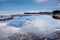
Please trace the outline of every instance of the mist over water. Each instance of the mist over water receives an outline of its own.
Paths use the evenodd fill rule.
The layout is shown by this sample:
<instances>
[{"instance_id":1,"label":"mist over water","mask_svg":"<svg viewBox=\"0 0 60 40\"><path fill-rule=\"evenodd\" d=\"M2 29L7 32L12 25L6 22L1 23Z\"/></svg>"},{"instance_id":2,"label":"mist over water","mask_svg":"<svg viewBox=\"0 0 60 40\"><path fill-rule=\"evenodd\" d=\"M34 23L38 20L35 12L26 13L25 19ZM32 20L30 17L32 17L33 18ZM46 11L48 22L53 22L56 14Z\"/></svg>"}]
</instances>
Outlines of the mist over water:
<instances>
[{"instance_id":1,"label":"mist over water","mask_svg":"<svg viewBox=\"0 0 60 40\"><path fill-rule=\"evenodd\" d=\"M41 15L37 16L31 16L19 17L20 16L14 17L14 19L4 22L0 22L0 40L2 37L6 37L13 34L18 33L16 34L21 33L26 33L30 32L40 36L41 37L42 37L54 38L54 32L56 31L60 31L60 20L53 19L51 15Z\"/></svg>"}]
</instances>

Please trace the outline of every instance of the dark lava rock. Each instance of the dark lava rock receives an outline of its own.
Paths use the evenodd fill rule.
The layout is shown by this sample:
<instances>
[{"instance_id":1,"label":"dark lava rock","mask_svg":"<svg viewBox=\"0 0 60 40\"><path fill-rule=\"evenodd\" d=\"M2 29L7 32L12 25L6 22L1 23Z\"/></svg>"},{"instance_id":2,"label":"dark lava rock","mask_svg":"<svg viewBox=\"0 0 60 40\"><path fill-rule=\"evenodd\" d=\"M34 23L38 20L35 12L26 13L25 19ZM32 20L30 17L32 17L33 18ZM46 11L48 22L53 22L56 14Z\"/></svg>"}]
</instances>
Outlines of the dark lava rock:
<instances>
[{"instance_id":1,"label":"dark lava rock","mask_svg":"<svg viewBox=\"0 0 60 40\"><path fill-rule=\"evenodd\" d=\"M60 17L58 16L52 16L52 18L56 19L60 19Z\"/></svg>"}]
</instances>

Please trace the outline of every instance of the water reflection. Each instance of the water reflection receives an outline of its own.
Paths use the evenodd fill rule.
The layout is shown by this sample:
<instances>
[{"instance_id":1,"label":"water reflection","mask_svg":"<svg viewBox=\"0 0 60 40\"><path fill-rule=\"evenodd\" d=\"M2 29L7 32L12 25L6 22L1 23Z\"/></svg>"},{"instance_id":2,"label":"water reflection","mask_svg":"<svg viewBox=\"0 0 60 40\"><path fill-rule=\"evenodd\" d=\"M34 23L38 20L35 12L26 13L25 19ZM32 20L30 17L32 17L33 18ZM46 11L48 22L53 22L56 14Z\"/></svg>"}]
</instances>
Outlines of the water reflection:
<instances>
[{"instance_id":1,"label":"water reflection","mask_svg":"<svg viewBox=\"0 0 60 40\"><path fill-rule=\"evenodd\" d=\"M54 24L52 26L56 24L55 22L58 20L54 19L53 19L51 15L41 15L37 16L25 16L23 17L17 16L13 18L15 19L8 21L10 23L7 25L11 26L20 27L25 26L23 25L27 22L25 21L31 21L37 19L41 19L45 20L50 21L51 24Z\"/></svg>"},{"instance_id":2,"label":"water reflection","mask_svg":"<svg viewBox=\"0 0 60 40\"><path fill-rule=\"evenodd\" d=\"M14 17L14 19L10 21L11 22L7 25L18 27L22 27L23 26L25 22L29 20L30 21L36 18L38 16L25 16L23 17L18 16Z\"/></svg>"}]
</instances>

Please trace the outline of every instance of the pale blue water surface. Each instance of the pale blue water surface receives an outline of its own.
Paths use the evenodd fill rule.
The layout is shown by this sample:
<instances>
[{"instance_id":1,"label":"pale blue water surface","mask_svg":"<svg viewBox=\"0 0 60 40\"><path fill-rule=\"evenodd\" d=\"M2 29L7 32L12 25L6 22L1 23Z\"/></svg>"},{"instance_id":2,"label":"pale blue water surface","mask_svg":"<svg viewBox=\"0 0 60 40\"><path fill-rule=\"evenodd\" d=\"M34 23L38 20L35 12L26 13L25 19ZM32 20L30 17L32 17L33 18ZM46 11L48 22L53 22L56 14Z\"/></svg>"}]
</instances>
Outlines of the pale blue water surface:
<instances>
[{"instance_id":1,"label":"pale blue water surface","mask_svg":"<svg viewBox=\"0 0 60 40\"><path fill-rule=\"evenodd\" d=\"M12 20L8 20L4 22L4 21L0 21L0 23L2 23L2 24L0 24L1 27L0 27L0 30L1 32L5 32L6 35L8 33L8 34L11 34L11 33L17 33L22 31L22 32L27 32L28 33L28 32L32 32L32 33L39 34L40 36L42 36L42 37L49 37L49 38L53 38L54 37L54 32L58 31L59 32L60 31L60 20L59 19L54 19L54 18L53 19L51 15L35 15L35 16L22 16L21 18L20 16L14 16L14 18ZM4 27L5 25L6 27ZM20 30L18 31L18 30ZM1 25L2 25L2 26Z\"/></svg>"}]
</instances>

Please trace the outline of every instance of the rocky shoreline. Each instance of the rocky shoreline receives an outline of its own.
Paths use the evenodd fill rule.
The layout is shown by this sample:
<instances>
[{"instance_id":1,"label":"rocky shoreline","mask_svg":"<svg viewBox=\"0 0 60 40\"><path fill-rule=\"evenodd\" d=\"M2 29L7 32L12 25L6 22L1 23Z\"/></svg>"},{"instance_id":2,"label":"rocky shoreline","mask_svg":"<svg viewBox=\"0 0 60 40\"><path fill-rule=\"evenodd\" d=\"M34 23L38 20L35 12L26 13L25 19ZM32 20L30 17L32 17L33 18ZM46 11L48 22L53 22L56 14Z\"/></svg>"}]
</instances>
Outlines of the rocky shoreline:
<instances>
[{"instance_id":1,"label":"rocky shoreline","mask_svg":"<svg viewBox=\"0 0 60 40\"><path fill-rule=\"evenodd\" d=\"M56 10L52 12L52 16L53 14L52 18L56 19L60 19L60 10Z\"/></svg>"},{"instance_id":2,"label":"rocky shoreline","mask_svg":"<svg viewBox=\"0 0 60 40\"><path fill-rule=\"evenodd\" d=\"M14 34L5 38L5 39L4 38L0 39L1 40L56 40L60 40L60 35L59 37L60 33L55 33L55 38L51 39L52 38L47 38L41 37L37 35L32 33L25 34L17 33L19 34Z\"/></svg>"},{"instance_id":3,"label":"rocky shoreline","mask_svg":"<svg viewBox=\"0 0 60 40\"><path fill-rule=\"evenodd\" d=\"M15 15L3 16L4 15L0 16L0 21L10 20L14 18L14 16L21 16L19 17L25 16L29 16L40 15L46 15L44 14L48 15L52 15L52 18L56 19L60 19L60 10L56 10L52 12L44 12L32 13L27 13L27 12L23 14L17 14Z\"/></svg>"},{"instance_id":4,"label":"rocky shoreline","mask_svg":"<svg viewBox=\"0 0 60 40\"><path fill-rule=\"evenodd\" d=\"M0 16L0 21L10 20L13 19L13 16Z\"/></svg>"}]
</instances>

